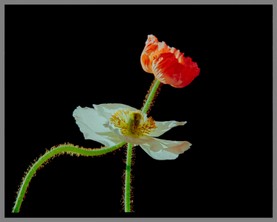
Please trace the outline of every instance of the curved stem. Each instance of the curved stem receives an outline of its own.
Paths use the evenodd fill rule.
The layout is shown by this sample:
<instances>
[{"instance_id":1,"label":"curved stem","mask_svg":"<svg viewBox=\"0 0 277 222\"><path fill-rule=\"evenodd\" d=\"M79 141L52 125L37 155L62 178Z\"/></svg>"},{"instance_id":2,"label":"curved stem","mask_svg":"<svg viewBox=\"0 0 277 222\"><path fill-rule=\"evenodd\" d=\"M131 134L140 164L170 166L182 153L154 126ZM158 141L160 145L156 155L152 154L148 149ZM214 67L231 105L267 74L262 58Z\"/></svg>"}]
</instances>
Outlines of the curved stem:
<instances>
[{"instance_id":1,"label":"curved stem","mask_svg":"<svg viewBox=\"0 0 277 222\"><path fill-rule=\"evenodd\" d=\"M87 149L70 144L64 144L54 147L48 151L43 155L31 166L23 179L23 180L20 186L14 206L12 210L13 213L18 213L20 210L21 205L23 201L26 191L31 180L34 175L39 168L46 162L50 159L58 155L63 154L68 154L80 156L97 156L105 154L113 151L121 147L126 143L124 142L123 142L111 147L105 147L97 149Z\"/></svg>"},{"instance_id":2,"label":"curved stem","mask_svg":"<svg viewBox=\"0 0 277 222\"><path fill-rule=\"evenodd\" d=\"M147 98L145 102L141 111L146 114L149 109L153 100L154 99L158 89L159 89L159 87L161 83L161 82L156 79L154 79L153 84L151 86L150 91L147 96Z\"/></svg>"},{"instance_id":3,"label":"curved stem","mask_svg":"<svg viewBox=\"0 0 277 222\"><path fill-rule=\"evenodd\" d=\"M132 151L133 145L129 143L128 142L127 151L126 169L125 172L125 185L124 202L124 206L125 212L131 212L131 173L132 155Z\"/></svg>"}]
</instances>

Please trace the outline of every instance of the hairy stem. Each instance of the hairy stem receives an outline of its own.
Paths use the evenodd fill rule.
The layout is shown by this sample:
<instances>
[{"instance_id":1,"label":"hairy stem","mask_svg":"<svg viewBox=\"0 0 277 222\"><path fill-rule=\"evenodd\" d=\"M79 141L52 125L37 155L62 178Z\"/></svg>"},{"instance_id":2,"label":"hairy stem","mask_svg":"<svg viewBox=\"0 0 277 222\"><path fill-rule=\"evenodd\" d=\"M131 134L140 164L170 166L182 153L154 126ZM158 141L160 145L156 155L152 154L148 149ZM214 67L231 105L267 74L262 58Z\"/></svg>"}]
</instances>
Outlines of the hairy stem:
<instances>
[{"instance_id":1,"label":"hairy stem","mask_svg":"<svg viewBox=\"0 0 277 222\"><path fill-rule=\"evenodd\" d=\"M131 212L131 174L132 156L132 151L133 145L129 143L128 142L127 151L126 169L125 172L125 187L124 200L124 204L125 212Z\"/></svg>"},{"instance_id":2,"label":"hairy stem","mask_svg":"<svg viewBox=\"0 0 277 222\"><path fill-rule=\"evenodd\" d=\"M80 156L97 156L106 154L120 148L121 147L126 143L124 142L123 142L111 147L105 147L97 149L89 149L83 148L70 144L64 144L54 147L48 151L43 155L31 166L23 179L23 180L20 186L14 206L12 210L13 213L18 213L20 210L21 205L23 201L27 189L32 178L40 167L50 159L58 155L63 154L67 154Z\"/></svg>"},{"instance_id":3,"label":"hairy stem","mask_svg":"<svg viewBox=\"0 0 277 222\"><path fill-rule=\"evenodd\" d=\"M157 94L158 90L161 85L161 82L156 79L155 78L150 88L149 92L146 97L146 100L141 111L144 113L147 113L149 110Z\"/></svg>"},{"instance_id":4,"label":"hairy stem","mask_svg":"<svg viewBox=\"0 0 277 222\"><path fill-rule=\"evenodd\" d=\"M132 151L133 145L129 143L128 144L127 149L126 168L125 173L125 177L124 204L124 208L125 212L130 212L132 211L131 206L131 176L132 156ZM147 95L146 94L146 99L141 110L143 113L147 113L153 103L153 101L156 97L158 93L159 87L161 86L161 82L160 82L156 79L154 79L154 80Z\"/></svg>"}]
</instances>

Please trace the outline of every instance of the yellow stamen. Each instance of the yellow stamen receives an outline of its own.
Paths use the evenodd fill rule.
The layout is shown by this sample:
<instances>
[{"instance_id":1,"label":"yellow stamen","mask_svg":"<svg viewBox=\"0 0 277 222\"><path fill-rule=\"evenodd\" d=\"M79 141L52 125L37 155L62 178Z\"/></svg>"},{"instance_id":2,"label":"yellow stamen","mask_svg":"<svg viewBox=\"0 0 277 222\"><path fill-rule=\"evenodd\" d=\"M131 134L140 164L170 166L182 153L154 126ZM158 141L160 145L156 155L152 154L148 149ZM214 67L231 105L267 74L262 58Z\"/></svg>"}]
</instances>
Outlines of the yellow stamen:
<instances>
[{"instance_id":1,"label":"yellow stamen","mask_svg":"<svg viewBox=\"0 0 277 222\"><path fill-rule=\"evenodd\" d=\"M126 136L140 137L143 136L148 135L152 130L156 128L156 125L154 120L150 117L146 119L144 118L142 113L139 111L122 110L118 110L111 116L110 121L115 127L120 128L122 134Z\"/></svg>"}]
</instances>

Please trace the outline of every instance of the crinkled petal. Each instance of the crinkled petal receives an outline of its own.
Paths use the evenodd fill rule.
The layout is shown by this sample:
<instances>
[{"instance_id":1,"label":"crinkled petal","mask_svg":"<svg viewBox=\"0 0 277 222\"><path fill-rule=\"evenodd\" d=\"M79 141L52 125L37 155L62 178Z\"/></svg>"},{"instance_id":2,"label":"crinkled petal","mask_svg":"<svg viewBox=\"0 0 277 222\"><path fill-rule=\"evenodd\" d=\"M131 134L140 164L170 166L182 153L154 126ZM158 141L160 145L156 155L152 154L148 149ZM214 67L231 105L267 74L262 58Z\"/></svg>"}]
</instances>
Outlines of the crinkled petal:
<instances>
[{"instance_id":1,"label":"crinkled petal","mask_svg":"<svg viewBox=\"0 0 277 222\"><path fill-rule=\"evenodd\" d=\"M73 115L74 117L78 126L79 126L80 130L84 135L85 139L90 139L98 142L105 145L106 146L112 146L119 143L119 142L123 142L117 136L117 135L110 131L111 130L103 125L108 121L108 120L102 116L101 116L92 108L85 107L85 109L79 106L74 110Z\"/></svg>"},{"instance_id":2,"label":"crinkled petal","mask_svg":"<svg viewBox=\"0 0 277 222\"><path fill-rule=\"evenodd\" d=\"M189 57L183 57L185 58L180 57L177 59L175 54L169 53L162 53L156 58L158 59L153 60L152 67L153 72L156 78L160 81L165 84L169 84L174 87L178 88L182 88L188 85L189 84L199 75L200 71L199 67L198 67L197 63L193 62L191 58ZM176 56L180 56L179 54Z\"/></svg>"},{"instance_id":3,"label":"crinkled petal","mask_svg":"<svg viewBox=\"0 0 277 222\"><path fill-rule=\"evenodd\" d=\"M190 148L191 144L187 141L174 141L152 138L152 141L144 144L140 144L141 147L148 155L157 160L171 160L175 159L181 154Z\"/></svg>"},{"instance_id":4,"label":"crinkled petal","mask_svg":"<svg viewBox=\"0 0 277 222\"><path fill-rule=\"evenodd\" d=\"M158 80L164 84L168 84L174 87L178 88L182 88L190 84L199 74L200 70L196 62L193 62L190 57L185 57L183 53L173 47L169 47L165 42L159 42L157 38L153 35L148 35L147 42L146 40L145 46L141 55L141 63L142 67L145 71L149 73L153 73Z\"/></svg>"},{"instance_id":5,"label":"crinkled petal","mask_svg":"<svg viewBox=\"0 0 277 222\"><path fill-rule=\"evenodd\" d=\"M149 136L153 137L157 137L160 136L166 132L174 127L178 126L182 126L187 123L185 122L187 121L178 122L180 121L155 121L156 127L153 131L149 133Z\"/></svg>"},{"instance_id":6,"label":"crinkled petal","mask_svg":"<svg viewBox=\"0 0 277 222\"><path fill-rule=\"evenodd\" d=\"M138 110L130 106L124 104L116 103L108 103L106 104L101 104L97 105L93 104L93 106L98 113L98 114L102 116L108 120L110 119L110 118L117 110L126 109L133 111L134 111Z\"/></svg>"},{"instance_id":7,"label":"crinkled petal","mask_svg":"<svg viewBox=\"0 0 277 222\"><path fill-rule=\"evenodd\" d=\"M157 50L158 46L158 39L153 35L148 35L147 41L145 42L145 46L141 55L141 63L143 70L149 73L153 73L152 66L152 61L153 53Z\"/></svg>"}]
</instances>

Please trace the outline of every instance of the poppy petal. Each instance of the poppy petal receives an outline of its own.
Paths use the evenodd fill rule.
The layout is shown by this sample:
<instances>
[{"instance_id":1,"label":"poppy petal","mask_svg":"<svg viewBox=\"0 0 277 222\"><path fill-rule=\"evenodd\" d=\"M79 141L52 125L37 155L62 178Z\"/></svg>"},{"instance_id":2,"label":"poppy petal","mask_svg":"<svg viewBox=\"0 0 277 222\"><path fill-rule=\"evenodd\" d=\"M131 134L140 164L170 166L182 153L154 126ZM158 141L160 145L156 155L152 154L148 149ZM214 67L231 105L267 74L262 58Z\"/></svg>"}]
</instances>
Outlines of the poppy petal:
<instances>
[{"instance_id":1,"label":"poppy petal","mask_svg":"<svg viewBox=\"0 0 277 222\"><path fill-rule=\"evenodd\" d=\"M165 42L158 42L158 39L152 35L148 35L148 38L145 44L145 46L141 55L141 63L142 67L145 71L149 73L153 73L158 80L164 84L168 84L176 88L182 88L190 84L199 74L200 70L197 63L193 62L190 57L185 57L183 53L173 47L169 47Z\"/></svg>"},{"instance_id":2,"label":"poppy petal","mask_svg":"<svg viewBox=\"0 0 277 222\"><path fill-rule=\"evenodd\" d=\"M181 154L190 148L191 144L187 141L175 141L165 140L153 138L151 142L146 143L140 145L141 147L148 155L157 160L171 160L175 159Z\"/></svg>"},{"instance_id":3,"label":"poppy petal","mask_svg":"<svg viewBox=\"0 0 277 222\"><path fill-rule=\"evenodd\" d=\"M101 104L97 105L93 104L93 106L100 116L102 116L109 120L112 115L118 110L123 109L127 109L133 111L134 111L138 110L130 106L124 104L116 103L108 103L106 104Z\"/></svg>"},{"instance_id":4,"label":"poppy petal","mask_svg":"<svg viewBox=\"0 0 277 222\"><path fill-rule=\"evenodd\" d=\"M92 108L85 107L85 109L79 106L74 110L73 115L80 130L83 134L86 140L87 139L88 139L96 141L106 146L112 146L117 144L121 142L119 138L106 127L104 126L107 121L107 119L102 116Z\"/></svg>"},{"instance_id":5,"label":"poppy petal","mask_svg":"<svg viewBox=\"0 0 277 222\"><path fill-rule=\"evenodd\" d=\"M151 131L148 135L152 137L158 137L162 135L166 132L173 128L174 127L178 126L182 126L186 124L188 122L184 121L183 122L175 121L155 121L156 126L156 130L155 128L152 132Z\"/></svg>"}]
</instances>

